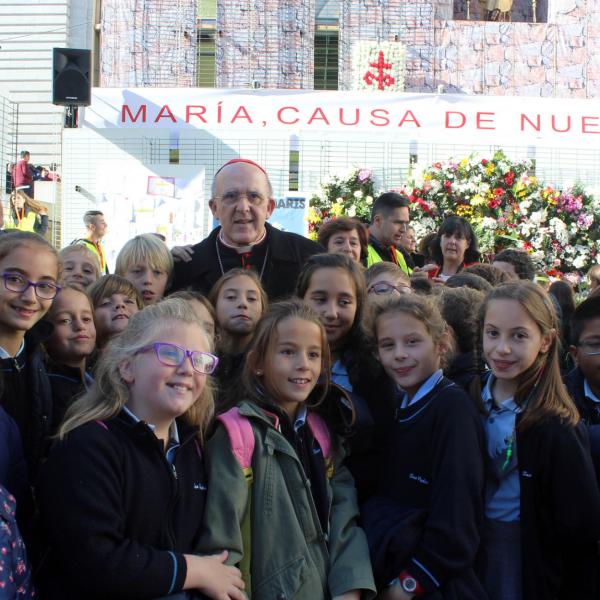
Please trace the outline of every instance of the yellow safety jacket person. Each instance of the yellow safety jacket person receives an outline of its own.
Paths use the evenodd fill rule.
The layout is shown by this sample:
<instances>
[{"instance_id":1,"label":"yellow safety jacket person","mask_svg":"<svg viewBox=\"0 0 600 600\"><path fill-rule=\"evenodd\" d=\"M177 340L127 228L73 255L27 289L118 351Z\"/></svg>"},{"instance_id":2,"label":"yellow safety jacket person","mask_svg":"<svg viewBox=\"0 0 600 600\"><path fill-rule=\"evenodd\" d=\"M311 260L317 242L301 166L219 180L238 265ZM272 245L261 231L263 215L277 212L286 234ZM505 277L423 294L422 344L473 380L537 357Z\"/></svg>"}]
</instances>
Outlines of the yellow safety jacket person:
<instances>
[{"instance_id":1,"label":"yellow safety jacket person","mask_svg":"<svg viewBox=\"0 0 600 600\"><path fill-rule=\"evenodd\" d=\"M76 244L80 244L84 245L94 253L98 258L100 266L100 270L101 274L108 274L109 272L107 267L105 254L104 249L100 241L96 242L88 238L80 238L71 243Z\"/></svg>"},{"instance_id":2,"label":"yellow safety jacket person","mask_svg":"<svg viewBox=\"0 0 600 600\"><path fill-rule=\"evenodd\" d=\"M412 274L412 269L407 264L405 257L398 249L393 246L388 248L393 262L398 265L405 274L409 276ZM367 267L369 267L376 263L386 261L377 251L372 244L368 244L367 263Z\"/></svg>"},{"instance_id":3,"label":"yellow safety jacket person","mask_svg":"<svg viewBox=\"0 0 600 600\"><path fill-rule=\"evenodd\" d=\"M26 208L10 211L10 223L8 228L13 228L22 231L34 232L43 236L48 230L48 215L39 215L34 211Z\"/></svg>"}]
</instances>

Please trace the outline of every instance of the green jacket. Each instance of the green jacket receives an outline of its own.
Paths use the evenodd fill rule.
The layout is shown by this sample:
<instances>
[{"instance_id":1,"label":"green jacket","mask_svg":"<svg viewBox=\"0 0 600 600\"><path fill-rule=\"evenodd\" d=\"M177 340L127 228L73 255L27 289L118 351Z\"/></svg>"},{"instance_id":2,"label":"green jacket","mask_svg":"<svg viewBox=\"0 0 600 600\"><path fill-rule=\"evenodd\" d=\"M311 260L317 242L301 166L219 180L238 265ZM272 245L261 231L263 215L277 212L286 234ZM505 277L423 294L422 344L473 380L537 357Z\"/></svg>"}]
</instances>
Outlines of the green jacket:
<instances>
[{"instance_id":1,"label":"green jacket","mask_svg":"<svg viewBox=\"0 0 600 600\"><path fill-rule=\"evenodd\" d=\"M251 588L245 591L252 600L325 600L354 589L364 589L363 598L373 598L376 594L365 534L357 524L358 510L353 478L342 462L343 456L338 452L333 458L333 475L329 482L330 507L329 531L323 532L310 490L310 483L292 446L275 427L273 417L265 413L254 403L245 401L240 404L240 414L249 418L254 432L255 446L252 460L253 484L248 488L243 472L232 452L229 438L224 426L219 424L215 434L205 447L209 482L206 502L204 534L199 545L201 554L212 554L227 549L229 553L228 564L239 564L243 554L241 526L251 488L252 533Z\"/></svg>"}]
</instances>

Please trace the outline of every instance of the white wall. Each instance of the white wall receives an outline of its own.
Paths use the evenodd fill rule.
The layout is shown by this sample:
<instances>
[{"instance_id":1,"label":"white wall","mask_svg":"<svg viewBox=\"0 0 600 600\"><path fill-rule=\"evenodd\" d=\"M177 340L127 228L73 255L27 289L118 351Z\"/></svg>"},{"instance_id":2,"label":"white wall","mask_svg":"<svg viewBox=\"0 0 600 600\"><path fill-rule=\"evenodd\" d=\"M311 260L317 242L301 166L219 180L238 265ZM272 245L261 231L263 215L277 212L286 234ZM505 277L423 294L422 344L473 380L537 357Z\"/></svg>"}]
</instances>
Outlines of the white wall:
<instances>
[{"instance_id":1,"label":"white wall","mask_svg":"<svg viewBox=\"0 0 600 600\"><path fill-rule=\"evenodd\" d=\"M32 154L32 164L61 163L61 139L64 108L52 105L52 48L57 47L91 48L93 26L92 19L92 0L0 0L0 93L19 105L19 119L17 152L27 148Z\"/></svg>"}]
</instances>

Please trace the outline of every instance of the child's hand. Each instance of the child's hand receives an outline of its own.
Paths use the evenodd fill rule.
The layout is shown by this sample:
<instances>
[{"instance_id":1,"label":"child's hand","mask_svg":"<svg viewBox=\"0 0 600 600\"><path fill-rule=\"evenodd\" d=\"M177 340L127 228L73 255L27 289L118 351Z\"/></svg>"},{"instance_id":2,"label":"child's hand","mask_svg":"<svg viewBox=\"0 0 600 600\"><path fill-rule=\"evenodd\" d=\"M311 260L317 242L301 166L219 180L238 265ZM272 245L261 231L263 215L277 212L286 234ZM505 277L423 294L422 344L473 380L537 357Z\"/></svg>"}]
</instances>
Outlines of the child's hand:
<instances>
[{"instance_id":1,"label":"child's hand","mask_svg":"<svg viewBox=\"0 0 600 600\"><path fill-rule=\"evenodd\" d=\"M405 592L400 585L393 585L386 588L381 594L381 600L409 600L413 599L416 595L409 593Z\"/></svg>"},{"instance_id":2,"label":"child's hand","mask_svg":"<svg viewBox=\"0 0 600 600\"><path fill-rule=\"evenodd\" d=\"M361 594L360 590L353 590L334 597L333 600L360 600Z\"/></svg>"},{"instance_id":3,"label":"child's hand","mask_svg":"<svg viewBox=\"0 0 600 600\"><path fill-rule=\"evenodd\" d=\"M185 555L187 567L187 574L183 589L193 589L198 590L214 600L245 600L247 596L242 592L244 585L240 571L235 567L224 564L229 553L224 550L221 554L203 557L192 555Z\"/></svg>"}]
</instances>

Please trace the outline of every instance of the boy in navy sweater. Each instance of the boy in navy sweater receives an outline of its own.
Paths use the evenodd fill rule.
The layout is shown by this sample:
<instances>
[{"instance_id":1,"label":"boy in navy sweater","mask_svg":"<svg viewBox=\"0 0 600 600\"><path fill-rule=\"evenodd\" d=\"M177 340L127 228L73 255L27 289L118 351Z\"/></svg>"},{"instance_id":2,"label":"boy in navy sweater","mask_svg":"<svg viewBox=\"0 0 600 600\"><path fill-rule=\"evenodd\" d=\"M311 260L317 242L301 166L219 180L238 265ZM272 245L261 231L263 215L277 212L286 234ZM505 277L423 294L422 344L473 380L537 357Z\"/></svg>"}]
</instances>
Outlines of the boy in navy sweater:
<instances>
[{"instance_id":1,"label":"boy in navy sweater","mask_svg":"<svg viewBox=\"0 0 600 600\"><path fill-rule=\"evenodd\" d=\"M568 390L579 411L582 420L587 426L590 439L591 448L597 479L600 483L600 296L594 296L581 303L574 312L572 319L570 352L577 365L564 379Z\"/></svg>"}]
</instances>

